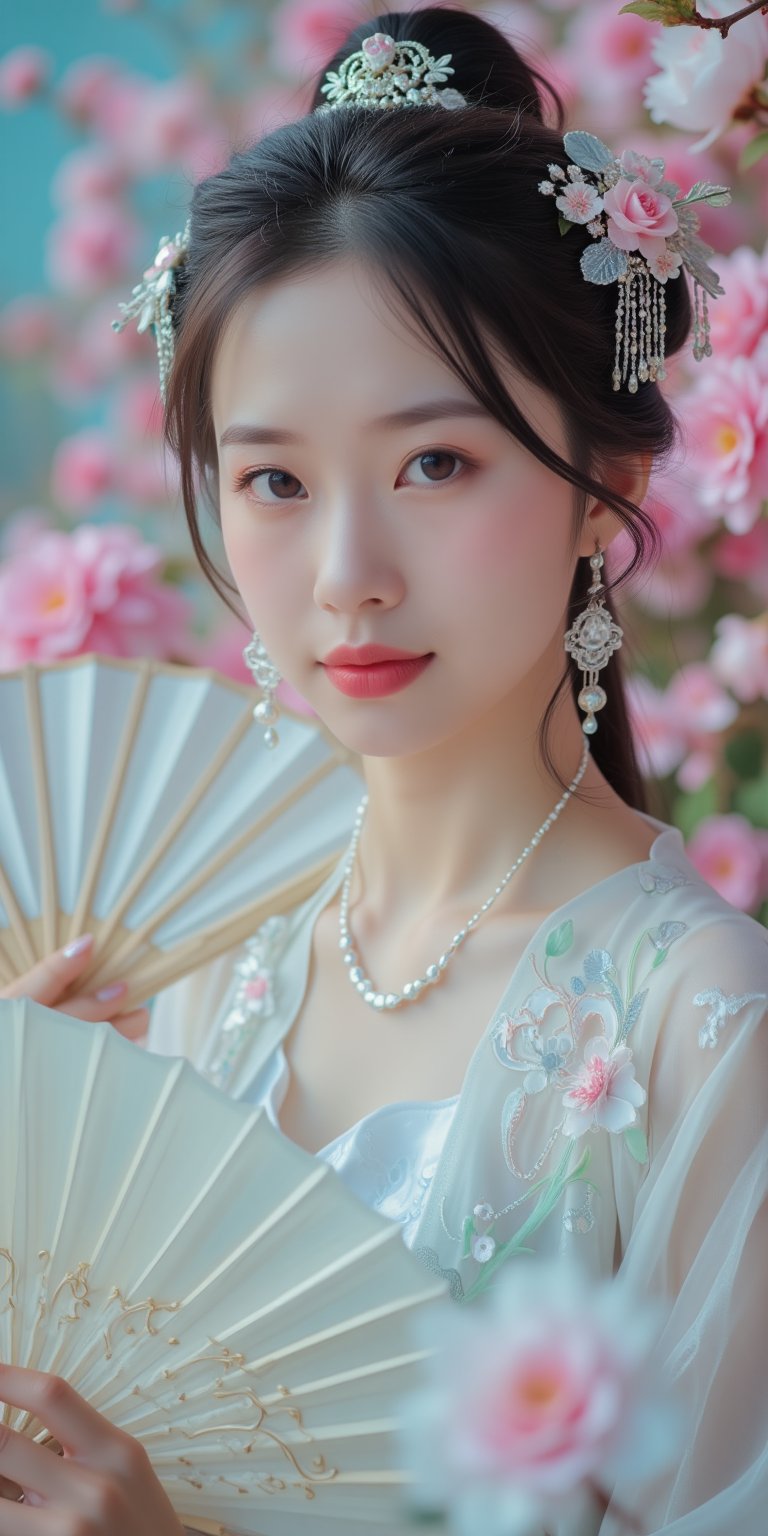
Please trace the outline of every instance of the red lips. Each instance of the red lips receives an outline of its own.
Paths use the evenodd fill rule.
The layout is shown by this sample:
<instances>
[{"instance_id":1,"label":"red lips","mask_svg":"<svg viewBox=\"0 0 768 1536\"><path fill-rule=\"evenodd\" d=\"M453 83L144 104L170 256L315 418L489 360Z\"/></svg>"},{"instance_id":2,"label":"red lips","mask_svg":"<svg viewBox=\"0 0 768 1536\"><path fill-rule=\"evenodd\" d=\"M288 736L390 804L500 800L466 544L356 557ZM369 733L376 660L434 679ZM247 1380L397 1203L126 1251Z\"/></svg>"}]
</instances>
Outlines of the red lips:
<instances>
[{"instance_id":1,"label":"red lips","mask_svg":"<svg viewBox=\"0 0 768 1536\"><path fill-rule=\"evenodd\" d=\"M407 661L419 659L424 653L414 653L401 649L370 643L354 647L340 644L323 659L323 664L327 666L367 666L382 662L401 660Z\"/></svg>"}]
</instances>

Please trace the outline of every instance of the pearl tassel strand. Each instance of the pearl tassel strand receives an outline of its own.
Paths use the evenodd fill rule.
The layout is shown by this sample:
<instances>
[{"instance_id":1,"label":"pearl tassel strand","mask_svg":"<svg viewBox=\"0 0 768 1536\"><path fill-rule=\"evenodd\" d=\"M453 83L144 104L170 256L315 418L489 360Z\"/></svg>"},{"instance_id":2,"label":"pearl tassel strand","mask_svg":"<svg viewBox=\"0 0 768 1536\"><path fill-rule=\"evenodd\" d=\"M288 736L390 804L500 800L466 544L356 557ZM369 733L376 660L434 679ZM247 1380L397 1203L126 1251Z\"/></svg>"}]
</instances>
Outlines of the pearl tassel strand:
<instances>
[{"instance_id":1,"label":"pearl tassel strand","mask_svg":"<svg viewBox=\"0 0 768 1536\"><path fill-rule=\"evenodd\" d=\"M348 918L350 888L359 839L369 797L364 795L357 809L354 828L347 858L339 912L339 945L351 984L367 1004L376 1010L391 1009L416 1000L423 991L438 981L457 951L484 914L502 893L513 874L538 844L559 815L584 774L589 754L589 743L585 739L579 769L562 797L535 833L527 846L496 887L493 893L454 936L449 946L436 962L428 966L424 974L405 983L401 993L377 992L371 980L366 975L349 929Z\"/></svg>"}]
</instances>

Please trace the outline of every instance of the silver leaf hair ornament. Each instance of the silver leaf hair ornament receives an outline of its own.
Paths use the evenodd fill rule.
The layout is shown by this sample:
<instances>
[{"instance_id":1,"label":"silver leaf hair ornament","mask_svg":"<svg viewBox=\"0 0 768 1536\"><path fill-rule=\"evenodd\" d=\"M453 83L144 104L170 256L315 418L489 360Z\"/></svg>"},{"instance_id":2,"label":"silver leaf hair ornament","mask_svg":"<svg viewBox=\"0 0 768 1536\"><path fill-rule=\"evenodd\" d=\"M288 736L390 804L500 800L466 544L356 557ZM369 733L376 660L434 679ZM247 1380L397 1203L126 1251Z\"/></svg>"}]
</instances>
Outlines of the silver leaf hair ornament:
<instances>
[{"instance_id":1,"label":"silver leaf hair ornament","mask_svg":"<svg viewBox=\"0 0 768 1536\"><path fill-rule=\"evenodd\" d=\"M729 188L698 181L683 198L678 184L664 179L664 161L627 150L618 159L607 145L589 132L575 131L564 135L563 146L570 162L565 166L549 164L549 178L539 183L539 192L555 198L561 233L566 235L574 225L585 225L596 244L585 247L579 262L585 280L601 285L617 282L619 288L615 324L614 391L625 381L630 392L636 393L639 383L665 379L666 283L686 269L694 281L693 355L697 361L712 354L707 297L724 293L717 274L706 263L713 250L698 237L699 221L694 204L702 201L719 208L732 200Z\"/></svg>"},{"instance_id":2,"label":"silver leaf hair ornament","mask_svg":"<svg viewBox=\"0 0 768 1536\"><path fill-rule=\"evenodd\" d=\"M119 304L121 318L112 320L111 329L120 332L130 320L137 319L137 331L142 334L151 324L155 335L158 357L160 390L163 406L166 402L167 382L173 358L174 342L172 319L172 307L177 272L186 260L192 219L188 218L184 230L172 238L163 235L152 265L145 270L141 282L133 287L131 300Z\"/></svg>"}]
</instances>

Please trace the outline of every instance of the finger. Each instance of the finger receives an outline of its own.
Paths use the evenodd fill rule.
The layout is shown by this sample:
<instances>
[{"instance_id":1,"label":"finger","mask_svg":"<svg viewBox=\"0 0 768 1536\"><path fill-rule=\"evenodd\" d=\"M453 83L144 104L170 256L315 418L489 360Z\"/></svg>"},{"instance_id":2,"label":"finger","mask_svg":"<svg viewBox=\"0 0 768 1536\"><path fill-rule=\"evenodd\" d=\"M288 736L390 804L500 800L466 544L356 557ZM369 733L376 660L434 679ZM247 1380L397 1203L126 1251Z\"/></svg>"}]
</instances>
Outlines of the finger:
<instances>
[{"instance_id":1,"label":"finger","mask_svg":"<svg viewBox=\"0 0 768 1536\"><path fill-rule=\"evenodd\" d=\"M115 1443L130 1440L129 1436L111 1424L94 1408L62 1377L25 1367L0 1364L0 1401L14 1407L29 1410L58 1441L66 1454L81 1457L85 1460L104 1456ZM63 1465L60 1459L27 1437L0 1425L0 1435L11 1434L16 1440L33 1449L38 1457L46 1456L43 1466L49 1478L63 1476ZM19 1481L17 1465L10 1466L0 1449L0 1472ZM28 1485L41 1492L34 1482Z\"/></svg>"},{"instance_id":2,"label":"finger","mask_svg":"<svg viewBox=\"0 0 768 1536\"><path fill-rule=\"evenodd\" d=\"M21 1491L33 1493L58 1505L73 1502L72 1469L65 1470L61 1458L26 1435L3 1425L0 1429L0 1474L11 1483L18 1485L18 1491L6 1496L7 1503L18 1498ZM2 1531L2 1516L0 1516L0 1531Z\"/></svg>"},{"instance_id":3,"label":"finger","mask_svg":"<svg viewBox=\"0 0 768 1536\"><path fill-rule=\"evenodd\" d=\"M142 1007L125 1013L117 1015L111 1021L115 1030L125 1038L135 1042L146 1035L149 1027L150 1017L150 1011L148 1007Z\"/></svg>"},{"instance_id":4,"label":"finger","mask_svg":"<svg viewBox=\"0 0 768 1536\"><path fill-rule=\"evenodd\" d=\"M3 998L29 996L45 1006L53 1006L84 969L92 954L93 936L86 934L35 963L26 973L5 986L0 993Z\"/></svg>"}]
</instances>

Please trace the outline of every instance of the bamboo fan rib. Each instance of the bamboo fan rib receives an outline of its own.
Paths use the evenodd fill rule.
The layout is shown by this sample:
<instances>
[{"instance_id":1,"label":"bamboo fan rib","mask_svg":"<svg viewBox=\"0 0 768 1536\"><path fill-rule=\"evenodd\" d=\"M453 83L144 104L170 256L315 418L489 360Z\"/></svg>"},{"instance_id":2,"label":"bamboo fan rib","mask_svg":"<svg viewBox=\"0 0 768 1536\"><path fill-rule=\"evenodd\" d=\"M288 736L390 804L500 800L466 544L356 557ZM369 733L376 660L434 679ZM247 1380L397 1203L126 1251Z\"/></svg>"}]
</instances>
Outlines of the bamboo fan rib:
<instances>
[{"instance_id":1,"label":"bamboo fan rib","mask_svg":"<svg viewBox=\"0 0 768 1536\"><path fill-rule=\"evenodd\" d=\"M31 664L0 677L0 983L10 982L38 960L84 930L94 932L94 952L76 990L95 988L123 975L130 981L124 1009L145 1001L175 980L242 943L270 913L289 910L317 890L347 847L362 786L359 762L319 722L283 708L278 753L268 752L252 713L257 691L205 669L89 655L46 665Z\"/></svg>"},{"instance_id":2,"label":"bamboo fan rib","mask_svg":"<svg viewBox=\"0 0 768 1536\"><path fill-rule=\"evenodd\" d=\"M408 1478L400 1463L398 1429L401 1398L420 1383L425 1351L417 1346L413 1321L447 1291L404 1247L399 1228L356 1200L330 1168L275 1132L264 1110L230 1098L195 1071L188 1060L145 1053L105 1024L91 1025L23 998L0 1004L0 1359L64 1376L104 1415L140 1440L182 1521L191 1529L248 1536L299 1536L308 1520L317 1532L402 1531ZM3 1421L45 1443L52 1437L34 1416L5 1405Z\"/></svg>"}]
</instances>

